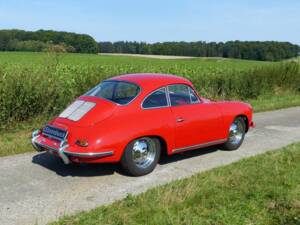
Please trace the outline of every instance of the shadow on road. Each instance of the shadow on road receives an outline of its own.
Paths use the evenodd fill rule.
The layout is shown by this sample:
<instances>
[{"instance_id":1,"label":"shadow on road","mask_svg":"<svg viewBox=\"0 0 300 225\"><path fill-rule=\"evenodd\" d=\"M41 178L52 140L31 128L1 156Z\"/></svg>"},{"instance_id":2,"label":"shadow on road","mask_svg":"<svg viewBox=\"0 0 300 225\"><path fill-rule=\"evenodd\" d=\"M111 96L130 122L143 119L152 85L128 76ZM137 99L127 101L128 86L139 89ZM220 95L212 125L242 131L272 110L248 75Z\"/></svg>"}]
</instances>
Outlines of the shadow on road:
<instances>
[{"instance_id":1,"label":"shadow on road","mask_svg":"<svg viewBox=\"0 0 300 225\"><path fill-rule=\"evenodd\" d=\"M219 149L221 149L216 146L212 146L214 147L210 147L198 149L187 151L180 153L172 155L163 155L160 160L159 164L162 165L171 163L190 158L199 156L204 155L218 151Z\"/></svg>"},{"instance_id":2,"label":"shadow on road","mask_svg":"<svg viewBox=\"0 0 300 225\"><path fill-rule=\"evenodd\" d=\"M32 163L37 164L54 172L59 175L64 177L66 176L83 177L102 176L111 175L115 173L118 173L122 175L126 175L122 170L121 166L118 164L75 164L65 165L60 158L49 154L45 152L32 156ZM182 153L177 154L168 156L169 155L163 155L158 163L161 165L170 164L178 161L211 153L220 150L216 147L210 147L208 148L204 148L191 151L187 151Z\"/></svg>"},{"instance_id":3,"label":"shadow on road","mask_svg":"<svg viewBox=\"0 0 300 225\"><path fill-rule=\"evenodd\" d=\"M57 174L61 176L87 177L112 175L116 172L122 174L122 170L118 164L75 164L65 165L60 158L56 157L45 152L39 154L32 157L32 163L37 164L48 169L53 171Z\"/></svg>"}]
</instances>

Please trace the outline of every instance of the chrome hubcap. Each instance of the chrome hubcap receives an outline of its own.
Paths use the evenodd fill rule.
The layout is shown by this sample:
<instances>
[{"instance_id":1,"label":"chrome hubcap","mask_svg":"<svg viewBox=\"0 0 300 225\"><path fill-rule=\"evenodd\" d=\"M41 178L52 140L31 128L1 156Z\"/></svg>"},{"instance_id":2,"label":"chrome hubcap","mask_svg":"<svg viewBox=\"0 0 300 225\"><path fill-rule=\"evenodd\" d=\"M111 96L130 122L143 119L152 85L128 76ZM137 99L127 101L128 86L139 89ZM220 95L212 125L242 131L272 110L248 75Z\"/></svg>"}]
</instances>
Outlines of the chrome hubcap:
<instances>
[{"instance_id":1,"label":"chrome hubcap","mask_svg":"<svg viewBox=\"0 0 300 225\"><path fill-rule=\"evenodd\" d=\"M147 167L154 161L156 153L155 146L155 144L151 138L149 138L145 137L137 140L134 142L132 150L132 156L133 160L137 166L141 168L145 168Z\"/></svg>"},{"instance_id":2,"label":"chrome hubcap","mask_svg":"<svg viewBox=\"0 0 300 225\"><path fill-rule=\"evenodd\" d=\"M235 120L237 121L234 121L230 127L229 134L229 139L231 143L235 145L239 144L243 137L244 129L243 125L239 120Z\"/></svg>"}]
</instances>

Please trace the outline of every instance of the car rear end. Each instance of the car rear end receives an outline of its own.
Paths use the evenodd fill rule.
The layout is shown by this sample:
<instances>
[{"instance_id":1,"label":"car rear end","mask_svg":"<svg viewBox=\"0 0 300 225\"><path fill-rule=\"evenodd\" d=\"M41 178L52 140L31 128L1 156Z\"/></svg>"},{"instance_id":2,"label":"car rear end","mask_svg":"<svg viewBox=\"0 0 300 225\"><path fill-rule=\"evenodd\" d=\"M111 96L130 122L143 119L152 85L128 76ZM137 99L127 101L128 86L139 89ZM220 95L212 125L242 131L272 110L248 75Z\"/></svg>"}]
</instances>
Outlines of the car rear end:
<instances>
[{"instance_id":1,"label":"car rear end","mask_svg":"<svg viewBox=\"0 0 300 225\"><path fill-rule=\"evenodd\" d=\"M71 162L96 162L105 157L111 156L115 153L112 149L99 148L99 138L97 135L97 124L102 121L108 118L112 115L115 108L114 104L101 99L82 96L74 102L62 112L59 116L42 128L33 132L32 135L32 146L39 152L46 151L51 154L59 156L65 164L69 164Z\"/></svg>"}]
</instances>

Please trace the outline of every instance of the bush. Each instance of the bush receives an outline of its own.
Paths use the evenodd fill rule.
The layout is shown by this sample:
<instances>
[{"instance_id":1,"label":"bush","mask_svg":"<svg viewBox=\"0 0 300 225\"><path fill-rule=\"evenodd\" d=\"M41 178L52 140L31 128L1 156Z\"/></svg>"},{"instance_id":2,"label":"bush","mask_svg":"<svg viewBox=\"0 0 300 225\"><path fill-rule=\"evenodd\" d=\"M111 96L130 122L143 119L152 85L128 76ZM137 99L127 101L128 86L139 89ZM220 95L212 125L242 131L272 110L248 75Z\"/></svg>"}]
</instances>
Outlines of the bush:
<instances>
[{"instance_id":1,"label":"bush","mask_svg":"<svg viewBox=\"0 0 300 225\"><path fill-rule=\"evenodd\" d=\"M42 51L50 45L59 46L63 45L73 49L66 52L91 53L98 53L98 45L96 41L90 36L85 34L79 34L68 32L63 32L48 30L29 31L19 30L11 29L13 30L0 30L0 51Z\"/></svg>"},{"instance_id":2,"label":"bush","mask_svg":"<svg viewBox=\"0 0 300 225\"><path fill-rule=\"evenodd\" d=\"M155 72L176 74L181 75L191 80L200 93L205 96L210 98L235 99L242 99L242 100L255 98L263 94L283 90L299 91L300 81L299 64L296 62L286 62L269 64L248 70L244 70L232 69L224 70L216 68L211 68L209 73L205 72L200 67L190 68L183 65L169 64L137 64L77 65L60 64L58 56L54 53L48 54L45 60L48 63L44 65L0 65L0 118L1 128L5 128L10 122L22 121L43 114L48 116L57 114L69 103L76 98L101 81L114 75L121 74L139 72Z\"/></svg>"}]
</instances>

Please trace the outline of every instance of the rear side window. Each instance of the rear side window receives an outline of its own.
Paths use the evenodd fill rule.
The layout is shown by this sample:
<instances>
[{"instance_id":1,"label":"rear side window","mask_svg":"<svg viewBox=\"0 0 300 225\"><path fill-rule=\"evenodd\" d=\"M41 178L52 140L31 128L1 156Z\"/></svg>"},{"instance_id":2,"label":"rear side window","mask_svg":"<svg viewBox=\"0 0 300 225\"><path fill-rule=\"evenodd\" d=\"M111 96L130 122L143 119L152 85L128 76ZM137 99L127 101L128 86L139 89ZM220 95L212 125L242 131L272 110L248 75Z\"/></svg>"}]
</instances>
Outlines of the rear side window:
<instances>
[{"instance_id":1,"label":"rear side window","mask_svg":"<svg viewBox=\"0 0 300 225\"><path fill-rule=\"evenodd\" d=\"M171 104L171 106L175 106L182 105L191 104L191 100L189 87L185 85L181 84L172 85L168 86L169 93Z\"/></svg>"},{"instance_id":2,"label":"rear side window","mask_svg":"<svg viewBox=\"0 0 300 225\"><path fill-rule=\"evenodd\" d=\"M143 102L142 107L145 108L151 108L164 107L168 106L168 104L166 94L166 88L161 88L155 91L147 97L145 99Z\"/></svg>"}]
</instances>

